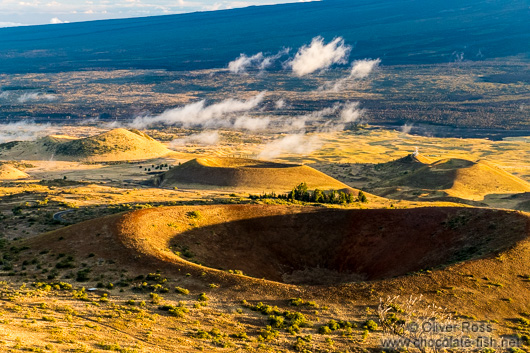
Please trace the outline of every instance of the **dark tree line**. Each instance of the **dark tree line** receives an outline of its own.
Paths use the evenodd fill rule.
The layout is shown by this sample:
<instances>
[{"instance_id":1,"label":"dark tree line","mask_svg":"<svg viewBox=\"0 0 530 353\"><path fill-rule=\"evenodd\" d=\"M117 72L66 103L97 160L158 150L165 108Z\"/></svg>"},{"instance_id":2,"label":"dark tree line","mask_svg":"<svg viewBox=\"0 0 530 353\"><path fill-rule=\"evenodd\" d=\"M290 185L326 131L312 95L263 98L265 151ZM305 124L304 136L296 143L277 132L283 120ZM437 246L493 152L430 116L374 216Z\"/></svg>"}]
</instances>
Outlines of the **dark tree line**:
<instances>
[{"instance_id":1,"label":"dark tree line","mask_svg":"<svg viewBox=\"0 0 530 353\"><path fill-rule=\"evenodd\" d=\"M366 195L360 190L356 198L352 193L347 193L342 191L332 190L327 193L319 189L316 189L312 191L308 190L307 184L304 182L295 187L288 194L264 193L258 196L256 195L250 195L250 199L280 199L290 201L298 201L319 203L332 204L348 204L356 202L360 202L364 203L368 202Z\"/></svg>"}]
</instances>

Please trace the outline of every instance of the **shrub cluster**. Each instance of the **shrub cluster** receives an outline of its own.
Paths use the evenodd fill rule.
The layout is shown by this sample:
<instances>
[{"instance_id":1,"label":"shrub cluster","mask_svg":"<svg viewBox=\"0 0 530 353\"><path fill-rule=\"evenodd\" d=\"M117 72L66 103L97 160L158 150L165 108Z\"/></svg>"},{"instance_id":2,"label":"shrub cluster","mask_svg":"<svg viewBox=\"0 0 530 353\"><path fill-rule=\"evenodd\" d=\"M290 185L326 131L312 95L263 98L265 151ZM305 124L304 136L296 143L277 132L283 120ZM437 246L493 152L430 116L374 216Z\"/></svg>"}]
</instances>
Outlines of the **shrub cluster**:
<instances>
[{"instance_id":1,"label":"shrub cluster","mask_svg":"<svg viewBox=\"0 0 530 353\"><path fill-rule=\"evenodd\" d=\"M312 325L303 314L299 312L293 311L282 311L277 307L264 304L261 301L254 306L245 302L243 304L251 310L259 312L264 315L269 315L269 323L271 328L284 329L292 334L299 333L301 327L306 327Z\"/></svg>"},{"instance_id":2,"label":"shrub cluster","mask_svg":"<svg viewBox=\"0 0 530 353\"><path fill-rule=\"evenodd\" d=\"M323 190L316 189L312 192L308 190L307 184L304 182L295 187L288 194L265 193L258 195L250 195L249 197L254 200L271 199L280 199L290 201L295 201L310 202L328 204L348 204L356 202L360 202L364 203L368 202L366 195L360 190L356 198L352 193L346 193L342 191L332 190L326 194Z\"/></svg>"},{"instance_id":3,"label":"shrub cluster","mask_svg":"<svg viewBox=\"0 0 530 353\"><path fill-rule=\"evenodd\" d=\"M348 329L355 328L356 324L352 323L352 322L340 320L341 321L331 320L327 323L327 324L320 327L318 331L321 334L329 334L333 332L334 331L341 329Z\"/></svg>"}]
</instances>

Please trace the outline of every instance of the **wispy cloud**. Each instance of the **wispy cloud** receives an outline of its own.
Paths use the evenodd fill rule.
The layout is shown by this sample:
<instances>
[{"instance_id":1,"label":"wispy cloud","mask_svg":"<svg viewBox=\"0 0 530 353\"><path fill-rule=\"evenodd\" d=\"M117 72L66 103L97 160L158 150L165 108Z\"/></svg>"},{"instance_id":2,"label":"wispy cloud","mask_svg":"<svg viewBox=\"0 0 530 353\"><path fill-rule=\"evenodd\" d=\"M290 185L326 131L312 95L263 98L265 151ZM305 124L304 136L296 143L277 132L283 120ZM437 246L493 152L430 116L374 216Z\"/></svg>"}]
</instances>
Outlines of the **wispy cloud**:
<instances>
[{"instance_id":1,"label":"wispy cloud","mask_svg":"<svg viewBox=\"0 0 530 353\"><path fill-rule=\"evenodd\" d=\"M22 23L12 22L7 22L9 21L4 22L0 21L0 28L11 27L25 26L26 25Z\"/></svg>"},{"instance_id":2,"label":"wispy cloud","mask_svg":"<svg viewBox=\"0 0 530 353\"><path fill-rule=\"evenodd\" d=\"M268 126L270 122L270 117L264 117L262 118L246 116L247 115L236 118L233 124L233 129L243 130L256 131L261 130L265 130Z\"/></svg>"},{"instance_id":3,"label":"wispy cloud","mask_svg":"<svg viewBox=\"0 0 530 353\"><path fill-rule=\"evenodd\" d=\"M252 66L254 66L259 63L263 61L263 53L261 52L249 57L245 54L241 54L238 58L228 64L228 68L230 72L237 74L246 73L248 69Z\"/></svg>"},{"instance_id":4,"label":"wispy cloud","mask_svg":"<svg viewBox=\"0 0 530 353\"><path fill-rule=\"evenodd\" d=\"M245 101L230 98L218 103L210 105L206 105L206 101L202 100L185 106L168 110L159 115L153 116L143 116L135 118L130 124L131 127L138 128L144 128L158 124L171 125L180 125L184 127L197 127L210 128L231 127L234 123L234 114L241 114L255 109L263 100L265 93L263 92L254 97Z\"/></svg>"},{"instance_id":5,"label":"wispy cloud","mask_svg":"<svg viewBox=\"0 0 530 353\"><path fill-rule=\"evenodd\" d=\"M21 103L25 103L35 101L53 101L57 99L56 95L37 92L33 92L29 93L24 93L20 96L17 98L17 102Z\"/></svg>"},{"instance_id":6,"label":"wispy cloud","mask_svg":"<svg viewBox=\"0 0 530 353\"><path fill-rule=\"evenodd\" d=\"M324 108L310 113L289 118L284 121L282 131L291 131L301 132L311 127L315 131L327 132L332 131L343 131L347 126L349 124L357 122L365 115L365 110L360 108L360 102L346 102L344 103L335 103L333 106Z\"/></svg>"},{"instance_id":7,"label":"wispy cloud","mask_svg":"<svg viewBox=\"0 0 530 353\"><path fill-rule=\"evenodd\" d=\"M50 20L50 24L58 24L69 23L69 21L64 21L58 18L58 17L54 17Z\"/></svg>"},{"instance_id":8,"label":"wispy cloud","mask_svg":"<svg viewBox=\"0 0 530 353\"><path fill-rule=\"evenodd\" d=\"M358 60L353 62L351 69L347 77L342 78L338 80L325 83L319 90L323 91L327 91L338 92L342 90L348 86L348 84L355 82L357 80L366 79L379 65L381 61L380 59L364 59L362 60Z\"/></svg>"},{"instance_id":9,"label":"wispy cloud","mask_svg":"<svg viewBox=\"0 0 530 353\"><path fill-rule=\"evenodd\" d=\"M55 129L49 124L37 124L31 121L19 121L19 122L4 124L0 124L0 143L4 143L12 141L27 141L34 140L52 133Z\"/></svg>"},{"instance_id":10,"label":"wispy cloud","mask_svg":"<svg viewBox=\"0 0 530 353\"><path fill-rule=\"evenodd\" d=\"M265 55L261 52L251 56L250 57L243 53L236 59L230 62L228 66L229 71L235 74L242 74L247 73L247 70L253 69L262 72L270 67L278 60L283 56L289 53L290 49L286 48L281 50L275 55Z\"/></svg>"},{"instance_id":11,"label":"wispy cloud","mask_svg":"<svg viewBox=\"0 0 530 353\"><path fill-rule=\"evenodd\" d=\"M339 37L327 44L324 43L324 38L320 37L315 37L309 45L305 45L300 48L293 59L287 64L297 76L304 76L330 67L335 64L347 64L349 55L351 50L351 46L345 44L343 38Z\"/></svg>"},{"instance_id":12,"label":"wispy cloud","mask_svg":"<svg viewBox=\"0 0 530 353\"><path fill-rule=\"evenodd\" d=\"M412 132L413 124L405 124L401 127L401 131L405 134L410 134L411 130Z\"/></svg>"},{"instance_id":13,"label":"wispy cloud","mask_svg":"<svg viewBox=\"0 0 530 353\"><path fill-rule=\"evenodd\" d=\"M301 133L299 134L294 134L285 136L277 139L265 145L264 146L258 157L264 159L272 159L277 157L282 154L302 154L300 155L308 154L318 149L323 145L320 139L314 135L310 136Z\"/></svg>"},{"instance_id":14,"label":"wispy cloud","mask_svg":"<svg viewBox=\"0 0 530 353\"><path fill-rule=\"evenodd\" d=\"M291 118L284 122L283 130L292 132L293 133L277 139L265 145L259 155L259 158L270 159L275 158L283 154L308 154L318 149L323 145L321 141L316 135L308 135L305 130L312 126L314 132L324 132L341 131L345 129L347 125L359 121L366 112L360 106L360 102L347 102L345 103L337 103L332 106L297 117Z\"/></svg>"},{"instance_id":15,"label":"wispy cloud","mask_svg":"<svg viewBox=\"0 0 530 353\"><path fill-rule=\"evenodd\" d=\"M219 142L220 138L218 131L205 131L200 133L199 133L188 136L171 141L170 146L172 147L176 147L188 144L212 145L216 145Z\"/></svg>"}]
</instances>

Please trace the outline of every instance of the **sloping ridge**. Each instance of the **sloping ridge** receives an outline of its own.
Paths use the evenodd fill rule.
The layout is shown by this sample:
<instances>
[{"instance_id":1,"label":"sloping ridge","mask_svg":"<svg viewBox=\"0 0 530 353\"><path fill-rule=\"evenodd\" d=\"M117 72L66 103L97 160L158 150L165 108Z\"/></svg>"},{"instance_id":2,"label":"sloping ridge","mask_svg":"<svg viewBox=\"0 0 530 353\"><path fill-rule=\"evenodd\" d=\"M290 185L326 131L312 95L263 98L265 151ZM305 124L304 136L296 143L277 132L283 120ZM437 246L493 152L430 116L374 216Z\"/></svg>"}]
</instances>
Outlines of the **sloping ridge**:
<instances>
[{"instance_id":1,"label":"sloping ridge","mask_svg":"<svg viewBox=\"0 0 530 353\"><path fill-rule=\"evenodd\" d=\"M143 159L157 158L172 153L163 144L153 139L146 134L136 130L128 130L119 128L90 137L77 139L65 136L47 136L36 141L32 142L19 142L15 144L11 144L0 150L0 158L36 160L45 159L66 160L109 161Z\"/></svg>"},{"instance_id":2,"label":"sloping ridge","mask_svg":"<svg viewBox=\"0 0 530 353\"><path fill-rule=\"evenodd\" d=\"M492 256L512 248L519 248L530 256L527 243L530 230L530 219L527 214L511 211L458 207L402 209L324 209L313 207L301 207L250 205L223 205L219 206L182 206L142 210L89 221L39 236L26 242L33 249L48 249L60 253L66 250L80 259L92 253L98 258L113 260L120 266L141 272L156 268L175 273L205 273L207 277L226 283L276 283L336 285L340 283L364 280L383 280L428 268L442 268L436 272L444 274L444 266L461 263L457 266L477 266L477 262L486 261ZM190 257L204 266L190 262L174 253L185 248ZM226 270L239 270L254 278L231 275ZM510 264L519 265L519 259L504 259L503 267Z\"/></svg>"},{"instance_id":3,"label":"sloping ridge","mask_svg":"<svg viewBox=\"0 0 530 353\"><path fill-rule=\"evenodd\" d=\"M445 159L426 164L409 168L409 173L404 176L390 180L385 184L396 186L406 186L414 188L436 190L442 190L446 192L448 196L477 201L482 200L485 195L492 194L515 193L522 193L530 191L530 183L520 179L513 175L487 162L481 160L474 162L468 160L455 158L453 159Z\"/></svg>"},{"instance_id":4,"label":"sloping ridge","mask_svg":"<svg viewBox=\"0 0 530 353\"><path fill-rule=\"evenodd\" d=\"M310 190L317 188L324 190L335 189L348 189L348 186L331 177L308 166L291 164L277 163L250 159L234 158L210 157L212 158L200 158L189 161L156 177L153 181L156 186L167 187L180 186L184 184L197 185L205 185L250 190L285 192L290 190L301 182L306 182Z\"/></svg>"},{"instance_id":5,"label":"sloping ridge","mask_svg":"<svg viewBox=\"0 0 530 353\"><path fill-rule=\"evenodd\" d=\"M365 1L334 0L251 7L224 11L202 12L165 16L71 23L58 26L25 26L0 29L0 51L11 54L3 56L0 72L7 73L56 71L61 72L100 69L164 69L173 71L220 68L242 52L275 52L283 47L298 48L319 34L328 40L340 36L348 43L356 43L355 59L370 57L384 57L386 65L447 63L456 47L469 59L475 58L480 47L487 59L518 56L523 60L528 57L528 47L520 44L528 42L530 35L528 28L528 3L524 1L466 1L467 6L460 9L458 1L417 0L411 1L382 0L377 2ZM32 53L31 59L25 56L27 52L36 48L42 51ZM210 54L213 47L216 51L215 55Z\"/></svg>"},{"instance_id":6,"label":"sloping ridge","mask_svg":"<svg viewBox=\"0 0 530 353\"><path fill-rule=\"evenodd\" d=\"M11 165L7 164L1 164L0 167L0 180L10 180L23 179L29 177L29 175Z\"/></svg>"}]
</instances>

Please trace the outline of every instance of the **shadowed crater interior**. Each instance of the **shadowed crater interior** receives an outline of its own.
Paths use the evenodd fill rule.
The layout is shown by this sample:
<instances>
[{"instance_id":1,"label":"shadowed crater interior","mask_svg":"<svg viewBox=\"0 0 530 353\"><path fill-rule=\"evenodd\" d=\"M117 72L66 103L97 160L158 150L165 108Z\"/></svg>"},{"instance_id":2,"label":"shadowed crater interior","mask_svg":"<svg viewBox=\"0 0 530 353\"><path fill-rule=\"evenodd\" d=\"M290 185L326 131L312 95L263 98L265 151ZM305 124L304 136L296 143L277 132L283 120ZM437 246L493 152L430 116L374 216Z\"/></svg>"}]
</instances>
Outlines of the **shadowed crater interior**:
<instances>
[{"instance_id":1,"label":"shadowed crater interior","mask_svg":"<svg viewBox=\"0 0 530 353\"><path fill-rule=\"evenodd\" d=\"M196 228L179 234L171 240L171 246L180 251L182 257L212 268L241 271L246 275L285 283L306 284L329 284L365 280L375 280L403 275L424 269L437 267L485 256L507 248L527 236L527 217L513 212L465 208L419 208L412 209L347 210L339 209L325 209L299 213L268 215L261 213L256 217Z\"/></svg>"}]
</instances>

